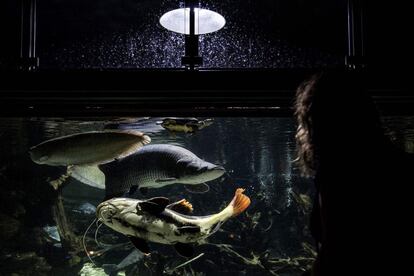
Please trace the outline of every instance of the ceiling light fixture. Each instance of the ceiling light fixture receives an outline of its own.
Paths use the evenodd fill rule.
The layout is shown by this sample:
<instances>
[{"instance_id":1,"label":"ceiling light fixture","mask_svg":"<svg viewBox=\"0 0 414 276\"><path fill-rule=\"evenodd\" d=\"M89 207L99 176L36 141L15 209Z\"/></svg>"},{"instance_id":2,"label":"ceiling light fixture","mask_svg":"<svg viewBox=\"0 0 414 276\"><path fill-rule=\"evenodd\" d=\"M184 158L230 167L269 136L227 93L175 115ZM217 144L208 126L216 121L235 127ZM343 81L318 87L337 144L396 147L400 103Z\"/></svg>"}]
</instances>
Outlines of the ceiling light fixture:
<instances>
[{"instance_id":1,"label":"ceiling light fixture","mask_svg":"<svg viewBox=\"0 0 414 276\"><path fill-rule=\"evenodd\" d=\"M160 21L161 25L168 30L185 35L185 56L182 57L181 65L190 70L194 70L202 64L202 58L198 53L198 36L204 34L215 32L223 28L226 23L225 18L218 13L210 10L199 8L199 4L198 0L185 0L183 8L170 11L161 16Z\"/></svg>"},{"instance_id":2,"label":"ceiling light fixture","mask_svg":"<svg viewBox=\"0 0 414 276\"><path fill-rule=\"evenodd\" d=\"M194 8L195 20L195 35L205 34L217 31L224 27L226 22L223 16L216 12L206 9ZM164 14L160 19L160 24L165 28L169 30L177 33L189 35L190 33L190 8L183 8L170 11Z\"/></svg>"}]
</instances>

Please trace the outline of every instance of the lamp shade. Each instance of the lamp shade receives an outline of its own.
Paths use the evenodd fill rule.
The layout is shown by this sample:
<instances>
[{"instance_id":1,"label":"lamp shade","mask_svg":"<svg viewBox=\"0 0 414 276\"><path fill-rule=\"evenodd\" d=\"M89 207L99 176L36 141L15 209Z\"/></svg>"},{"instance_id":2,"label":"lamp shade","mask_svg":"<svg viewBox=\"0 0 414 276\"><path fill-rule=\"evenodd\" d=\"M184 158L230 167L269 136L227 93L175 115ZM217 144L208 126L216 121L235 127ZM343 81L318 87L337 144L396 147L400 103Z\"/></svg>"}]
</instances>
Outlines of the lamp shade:
<instances>
[{"instance_id":1,"label":"lamp shade","mask_svg":"<svg viewBox=\"0 0 414 276\"><path fill-rule=\"evenodd\" d=\"M226 22L223 16L216 12L206 9L194 8L195 20L195 34L198 35L205 34L217 31L224 27ZM180 8L168 12L161 16L160 20L160 24L165 28L169 30L177 33L186 34L190 34L190 8Z\"/></svg>"}]
</instances>

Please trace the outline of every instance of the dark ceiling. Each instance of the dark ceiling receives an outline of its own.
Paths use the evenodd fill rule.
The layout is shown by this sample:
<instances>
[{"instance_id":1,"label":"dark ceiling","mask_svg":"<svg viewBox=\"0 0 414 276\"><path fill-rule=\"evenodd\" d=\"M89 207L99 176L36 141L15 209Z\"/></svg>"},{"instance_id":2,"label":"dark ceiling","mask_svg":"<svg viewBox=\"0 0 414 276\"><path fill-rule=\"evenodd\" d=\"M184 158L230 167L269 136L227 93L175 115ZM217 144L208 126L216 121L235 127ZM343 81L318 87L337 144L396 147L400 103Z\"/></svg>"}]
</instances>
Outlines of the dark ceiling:
<instances>
[{"instance_id":1,"label":"dark ceiling","mask_svg":"<svg viewBox=\"0 0 414 276\"><path fill-rule=\"evenodd\" d=\"M182 6L182 1L173 0L38 0L38 29L37 54L40 58L40 69L47 70L83 69L87 68L100 70L121 68L179 68L184 49L183 36L169 32L161 27L158 22L159 17L165 12ZM335 67L343 65L346 52L346 0L335 1L327 0L207 0L201 2L201 6L221 13L227 20L226 27L218 32L200 37L200 52L204 59L204 68L242 68L301 69ZM393 71L411 63L412 46L408 43L411 32L412 18L408 4L371 1L366 3L366 50L369 68L382 69ZM0 69L14 69L19 53L19 0L2 0L0 11L2 41L0 55Z\"/></svg>"},{"instance_id":2,"label":"dark ceiling","mask_svg":"<svg viewBox=\"0 0 414 276\"><path fill-rule=\"evenodd\" d=\"M172 0L95 0L91 1L77 0L38 0L38 55L40 59L40 67L44 69L70 69L91 68L95 69L116 68L177 68L181 66L180 59L184 51L184 40L182 35L172 33L162 28L158 22L163 13L182 6L182 1ZM280 0L207 0L201 2L201 6L221 13L226 18L227 24L223 30L200 37L200 52L204 59L204 68L307 68L336 66L343 63L346 43L346 1L315 0L317 1L295 0L284 1ZM13 10L13 4L8 8Z\"/></svg>"},{"instance_id":3,"label":"dark ceiling","mask_svg":"<svg viewBox=\"0 0 414 276\"><path fill-rule=\"evenodd\" d=\"M204 70L195 75L186 73L157 70L140 70L151 69L180 68L180 59L184 51L183 37L163 29L157 21L164 12L180 7L180 1L136 0L38 0L38 29L37 54L40 59L40 66L34 74L17 72L18 82L7 75L14 76L19 55L20 17L19 0L2 0L0 4L0 31L1 35L0 52L0 69L3 73L0 88L9 101L0 101L4 110L15 111L17 103L21 100L23 113L33 105L33 100L43 101L47 106L44 111L59 111L67 99L77 97L84 109L87 101L81 97L103 100L100 93L106 89L109 94L126 102L148 90L152 96L158 91L162 100L176 96L175 92L166 93L173 88L177 91L190 91L210 102L208 95L212 93L221 99L228 95L245 100L240 91L250 91L253 98L249 103L258 105L278 103L289 110L294 90L300 81L316 68L344 67L344 59L347 53L347 25L346 0L337 1L323 0L215 0L203 1L202 6L219 12L227 19L227 25L221 31L200 37L200 51L204 59L204 68L225 70ZM410 41L412 18L407 3L387 4L372 1L366 4L365 23L365 40L369 86L371 94L393 114L413 113L413 100L411 84L412 45ZM256 91L271 92L273 100L269 101ZM280 68L292 73L284 74ZM40 91L46 95L39 99ZM55 98L57 94L66 98ZM262 97L258 103L255 97ZM108 98L111 103L114 98Z\"/></svg>"}]
</instances>

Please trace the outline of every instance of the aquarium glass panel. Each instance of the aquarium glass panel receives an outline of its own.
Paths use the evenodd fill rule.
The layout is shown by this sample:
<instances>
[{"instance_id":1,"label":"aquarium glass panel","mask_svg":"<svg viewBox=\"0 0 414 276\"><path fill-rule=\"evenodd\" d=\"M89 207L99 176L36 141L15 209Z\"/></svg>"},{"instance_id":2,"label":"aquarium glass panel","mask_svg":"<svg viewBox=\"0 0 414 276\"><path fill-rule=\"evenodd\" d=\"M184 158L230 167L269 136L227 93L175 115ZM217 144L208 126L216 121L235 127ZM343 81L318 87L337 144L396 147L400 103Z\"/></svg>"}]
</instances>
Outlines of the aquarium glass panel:
<instances>
[{"instance_id":1,"label":"aquarium glass panel","mask_svg":"<svg viewBox=\"0 0 414 276\"><path fill-rule=\"evenodd\" d=\"M0 207L1 275L277 275L302 275L304 270L309 269L315 257L315 248L308 224L314 191L311 181L301 177L295 164L294 118L256 117L225 117L193 118L162 117L54 118L31 117L27 118L0 118L1 156L0 160L1 202Z\"/></svg>"}]
</instances>

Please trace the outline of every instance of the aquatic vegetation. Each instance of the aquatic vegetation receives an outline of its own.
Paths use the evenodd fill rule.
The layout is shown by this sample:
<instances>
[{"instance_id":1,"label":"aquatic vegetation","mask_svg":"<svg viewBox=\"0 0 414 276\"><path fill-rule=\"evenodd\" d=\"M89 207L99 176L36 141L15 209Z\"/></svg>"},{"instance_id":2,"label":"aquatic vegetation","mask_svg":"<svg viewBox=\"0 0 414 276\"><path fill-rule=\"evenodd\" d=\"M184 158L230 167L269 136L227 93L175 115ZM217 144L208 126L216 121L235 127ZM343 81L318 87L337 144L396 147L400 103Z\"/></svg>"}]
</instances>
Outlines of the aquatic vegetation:
<instances>
[{"instance_id":1,"label":"aquatic vegetation","mask_svg":"<svg viewBox=\"0 0 414 276\"><path fill-rule=\"evenodd\" d=\"M176 270L187 265L196 260L200 258L205 254L203 253L200 254L193 258L175 267L171 268L166 268L164 271L164 273L168 275L169 274L171 274Z\"/></svg>"}]
</instances>

